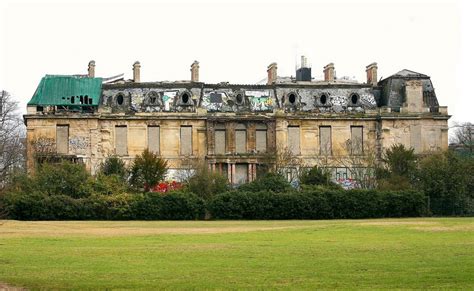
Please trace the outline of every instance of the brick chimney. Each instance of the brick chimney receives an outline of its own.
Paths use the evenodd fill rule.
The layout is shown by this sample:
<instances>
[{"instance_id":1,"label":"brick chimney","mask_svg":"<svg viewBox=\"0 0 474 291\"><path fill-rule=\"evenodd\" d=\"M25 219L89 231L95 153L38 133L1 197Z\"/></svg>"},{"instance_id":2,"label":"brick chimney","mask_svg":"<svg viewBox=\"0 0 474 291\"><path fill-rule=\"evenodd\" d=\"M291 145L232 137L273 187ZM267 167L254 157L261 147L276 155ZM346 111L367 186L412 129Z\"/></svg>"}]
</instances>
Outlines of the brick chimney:
<instances>
[{"instance_id":1,"label":"brick chimney","mask_svg":"<svg viewBox=\"0 0 474 291\"><path fill-rule=\"evenodd\" d=\"M133 65L133 81L136 82L140 82L140 68L141 66L139 61L136 61Z\"/></svg>"},{"instance_id":2,"label":"brick chimney","mask_svg":"<svg viewBox=\"0 0 474 291\"><path fill-rule=\"evenodd\" d=\"M367 84L371 84L372 86L376 86L378 81L377 80L377 63L375 62L373 63L372 63L367 66L366 65L367 80Z\"/></svg>"},{"instance_id":3,"label":"brick chimney","mask_svg":"<svg viewBox=\"0 0 474 291\"><path fill-rule=\"evenodd\" d=\"M324 67L324 80L329 82L334 81L335 77L334 70L334 65L332 62Z\"/></svg>"},{"instance_id":4,"label":"brick chimney","mask_svg":"<svg viewBox=\"0 0 474 291\"><path fill-rule=\"evenodd\" d=\"M95 61L93 60L91 60L88 65L88 77L90 78L94 78L95 76Z\"/></svg>"},{"instance_id":5,"label":"brick chimney","mask_svg":"<svg viewBox=\"0 0 474 291\"><path fill-rule=\"evenodd\" d=\"M190 72L191 70L191 82L199 82L199 62L195 60L192 64L191 67Z\"/></svg>"},{"instance_id":6,"label":"brick chimney","mask_svg":"<svg viewBox=\"0 0 474 291\"><path fill-rule=\"evenodd\" d=\"M268 76L267 81L267 85L269 85L275 83L277 79L277 63L274 62L269 65L268 64L267 70Z\"/></svg>"}]
</instances>

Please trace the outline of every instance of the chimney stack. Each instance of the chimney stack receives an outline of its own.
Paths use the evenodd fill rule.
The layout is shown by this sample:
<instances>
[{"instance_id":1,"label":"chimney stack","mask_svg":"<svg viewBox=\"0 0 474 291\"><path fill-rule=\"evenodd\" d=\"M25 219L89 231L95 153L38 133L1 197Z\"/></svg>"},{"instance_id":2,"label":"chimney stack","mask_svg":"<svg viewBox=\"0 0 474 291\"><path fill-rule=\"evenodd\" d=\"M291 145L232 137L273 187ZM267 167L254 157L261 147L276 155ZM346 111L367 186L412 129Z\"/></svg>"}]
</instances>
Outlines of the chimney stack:
<instances>
[{"instance_id":1,"label":"chimney stack","mask_svg":"<svg viewBox=\"0 0 474 291\"><path fill-rule=\"evenodd\" d=\"M274 62L269 65L268 64L267 70L268 76L267 81L267 85L269 85L275 83L277 79L277 63Z\"/></svg>"},{"instance_id":2,"label":"chimney stack","mask_svg":"<svg viewBox=\"0 0 474 291\"><path fill-rule=\"evenodd\" d=\"M141 66L139 61L136 61L133 65L133 81L138 83L139 81L140 83L140 68Z\"/></svg>"},{"instance_id":3,"label":"chimney stack","mask_svg":"<svg viewBox=\"0 0 474 291\"><path fill-rule=\"evenodd\" d=\"M88 77L90 78L94 78L95 76L95 61L93 60L91 60L88 65Z\"/></svg>"},{"instance_id":4,"label":"chimney stack","mask_svg":"<svg viewBox=\"0 0 474 291\"><path fill-rule=\"evenodd\" d=\"M301 56L301 68L306 68L308 67L307 62L307 58L305 56Z\"/></svg>"},{"instance_id":5,"label":"chimney stack","mask_svg":"<svg viewBox=\"0 0 474 291\"><path fill-rule=\"evenodd\" d=\"M376 86L378 81L377 80L377 68L378 70L377 63L375 62L373 63L372 63L367 66L366 65L367 80L367 84L371 84L372 86Z\"/></svg>"},{"instance_id":6,"label":"chimney stack","mask_svg":"<svg viewBox=\"0 0 474 291\"><path fill-rule=\"evenodd\" d=\"M329 82L334 81L335 77L334 70L334 65L332 62L324 67L324 80Z\"/></svg>"},{"instance_id":7,"label":"chimney stack","mask_svg":"<svg viewBox=\"0 0 474 291\"><path fill-rule=\"evenodd\" d=\"M199 62L195 60L192 64L191 67L190 72L191 70L191 82L199 82Z\"/></svg>"}]
</instances>

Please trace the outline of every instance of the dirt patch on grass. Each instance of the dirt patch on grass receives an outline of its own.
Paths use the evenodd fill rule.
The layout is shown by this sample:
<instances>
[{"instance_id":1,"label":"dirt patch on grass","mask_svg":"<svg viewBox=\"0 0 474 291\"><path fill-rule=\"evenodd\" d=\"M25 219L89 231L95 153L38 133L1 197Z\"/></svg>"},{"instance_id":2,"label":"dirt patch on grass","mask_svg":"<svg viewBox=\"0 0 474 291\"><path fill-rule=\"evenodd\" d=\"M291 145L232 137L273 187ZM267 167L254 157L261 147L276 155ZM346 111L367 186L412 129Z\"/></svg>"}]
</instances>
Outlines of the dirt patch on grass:
<instances>
[{"instance_id":1,"label":"dirt patch on grass","mask_svg":"<svg viewBox=\"0 0 474 291\"><path fill-rule=\"evenodd\" d=\"M435 222L423 221L372 221L370 222L366 222L356 223L356 225L378 226L392 226L409 225L407 226L414 225L435 225L439 224Z\"/></svg>"},{"instance_id":2,"label":"dirt patch on grass","mask_svg":"<svg viewBox=\"0 0 474 291\"><path fill-rule=\"evenodd\" d=\"M21 287L17 287L9 285L5 283L1 283L0 281L0 291L24 291L28 289L26 289Z\"/></svg>"},{"instance_id":3,"label":"dirt patch on grass","mask_svg":"<svg viewBox=\"0 0 474 291\"><path fill-rule=\"evenodd\" d=\"M413 227L409 228L412 229L429 232L451 232L462 231L466 231L471 232L469 231L474 231L474 225L461 225L459 226L439 226Z\"/></svg>"},{"instance_id":4,"label":"dirt patch on grass","mask_svg":"<svg viewBox=\"0 0 474 291\"><path fill-rule=\"evenodd\" d=\"M261 231L265 231L295 229L299 229L309 227L302 225L286 225L282 226L274 225L235 225L231 224L226 226L219 224L214 225L211 223L194 225L190 222L188 225L178 222L148 222L82 222L31 222L9 221L0 228L0 236L9 237L51 236L86 236L90 235L95 236L119 236L142 235L177 234L208 234L231 233L239 233Z\"/></svg>"}]
</instances>

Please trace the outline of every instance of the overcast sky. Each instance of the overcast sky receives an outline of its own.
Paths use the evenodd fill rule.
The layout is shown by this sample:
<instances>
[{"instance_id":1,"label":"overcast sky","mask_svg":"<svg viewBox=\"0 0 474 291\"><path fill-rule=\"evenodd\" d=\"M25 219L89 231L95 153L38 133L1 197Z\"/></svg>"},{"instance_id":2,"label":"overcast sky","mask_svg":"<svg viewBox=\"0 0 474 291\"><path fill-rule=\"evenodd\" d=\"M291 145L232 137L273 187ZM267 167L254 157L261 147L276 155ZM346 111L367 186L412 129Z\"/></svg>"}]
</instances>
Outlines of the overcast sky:
<instances>
[{"instance_id":1,"label":"overcast sky","mask_svg":"<svg viewBox=\"0 0 474 291\"><path fill-rule=\"evenodd\" d=\"M322 67L333 61L338 77L349 76L365 83L365 66L375 61L379 68L378 75L385 78L403 69L408 69L431 76L440 105L447 105L453 121L474 121L473 105L474 69L474 1L299 1L217 1L195 3L188 1L171 2L131 1L0 1L0 88L9 91L20 103L23 110L43 75L48 74L86 74L89 60L96 60L96 75L106 77L124 73L127 79L132 77L132 64L138 60L142 64L141 81L185 80L190 78L189 66L195 60L200 61L200 80L206 82L257 83L266 77L266 66L272 62L278 62L278 76L295 75L295 58L302 54L306 55L313 67L313 76L322 77Z\"/></svg>"}]
</instances>

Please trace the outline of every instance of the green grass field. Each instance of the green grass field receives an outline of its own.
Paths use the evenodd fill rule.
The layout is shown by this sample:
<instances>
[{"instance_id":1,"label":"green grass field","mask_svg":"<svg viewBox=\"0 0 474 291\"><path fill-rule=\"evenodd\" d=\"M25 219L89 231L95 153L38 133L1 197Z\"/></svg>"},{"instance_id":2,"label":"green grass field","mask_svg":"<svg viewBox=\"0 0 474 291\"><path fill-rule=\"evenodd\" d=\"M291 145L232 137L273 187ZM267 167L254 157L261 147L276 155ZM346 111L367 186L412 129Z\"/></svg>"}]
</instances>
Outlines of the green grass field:
<instances>
[{"instance_id":1,"label":"green grass field","mask_svg":"<svg viewBox=\"0 0 474 291\"><path fill-rule=\"evenodd\" d=\"M159 288L182 289L245 289L264 288L303 289L326 288L437 288L474 289L474 218L424 218L418 219L350 220L328 221L199 221L177 222L34 222L0 221L0 283L32 289L57 289L61 288L88 289Z\"/></svg>"}]
</instances>

